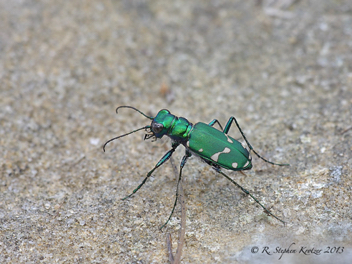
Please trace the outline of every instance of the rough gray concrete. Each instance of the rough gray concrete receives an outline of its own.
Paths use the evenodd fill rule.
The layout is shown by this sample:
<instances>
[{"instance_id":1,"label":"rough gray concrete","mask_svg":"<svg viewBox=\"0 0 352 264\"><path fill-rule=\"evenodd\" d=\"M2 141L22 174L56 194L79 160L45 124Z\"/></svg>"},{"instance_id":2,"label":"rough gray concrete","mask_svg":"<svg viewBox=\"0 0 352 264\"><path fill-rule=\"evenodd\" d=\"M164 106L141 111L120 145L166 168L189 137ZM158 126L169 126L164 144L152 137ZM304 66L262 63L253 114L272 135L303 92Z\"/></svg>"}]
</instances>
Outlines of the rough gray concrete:
<instances>
[{"instance_id":1,"label":"rough gray concrete","mask_svg":"<svg viewBox=\"0 0 352 264\"><path fill-rule=\"evenodd\" d=\"M143 131L108 144L106 153L102 153L102 144L108 139L151 123L146 118L128 109L122 109L117 116L113 110L120 105L132 105L153 116L163 107L194 122L208 122L217 117L223 125L231 115L236 116L249 141L262 156L277 162L290 162L291 168L272 166L254 157L254 167L246 176L233 172L227 173L246 188L275 214L286 221L286 227L276 220L266 216L258 205L229 182L196 158L190 160L184 170L187 211L186 243L182 263L347 263L352 257L351 225L352 147L352 124L352 2L327 0L296 1L288 7L272 1L161 1L67 1L1 0L0 5L0 234L0 263L167 263L166 233L171 232L175 248L181 215L178 207L172 220L162 233L158 229L166 220L172 207L176 185L175 176L169 163L160 168L134 197L125 201L120 200L135 188L170 146L170 140L143 141ZM282 255L262 253L264 246L272 253L276 248L287 249L290 245L296 252ZM323 249L320 255L299 253L300 247ZM181 146L174 156L176 162L182 158L183 151ZM339 253L323 253L329 248L340 247ZM234 138L241 138L234 126L230 133ZM250 252L255 245L260 249L258 253Z\"/></svg>"}]
</instances>

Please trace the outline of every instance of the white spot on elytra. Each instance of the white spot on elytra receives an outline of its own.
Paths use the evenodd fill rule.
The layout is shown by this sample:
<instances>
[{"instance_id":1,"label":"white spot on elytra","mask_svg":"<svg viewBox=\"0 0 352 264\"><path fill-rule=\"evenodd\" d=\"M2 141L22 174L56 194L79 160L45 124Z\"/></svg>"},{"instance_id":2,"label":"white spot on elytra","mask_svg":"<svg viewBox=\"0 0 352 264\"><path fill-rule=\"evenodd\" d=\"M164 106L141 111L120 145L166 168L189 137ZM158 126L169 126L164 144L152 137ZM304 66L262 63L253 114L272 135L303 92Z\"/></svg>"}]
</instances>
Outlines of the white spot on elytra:
<instances>
[{"instance_id":1,"label":"white spot on elytra","mask_svg":"<svg viewBox=\"0 0 352 264\"><path fill-rule=\"evenodd\" d=\"M225 153L230 153L230 149L226 147L225 147L223 151L216 153L211 156L211 159L216 162L217 162L220 154Z\"/></svg>"},{"instance_id":2,"label":"white spot on elytra","mask_svg":"<svg viewBox=\"0 0 352 264\"><path fill-rule=\"evenodd\" d=\"M197 151L199 152L203 152L203 149L202 148Z\"/></svg>"},{"instance_id":3,"label":"white spot on elytra","mask_svg":"<svg viewBox=\"0 0 352 264\"><path fill-rule=\"evenodd\" d=\"M227 137L227 141L230 143L234 143L233 142L226 133L225 136Z\"/></svg>"},{"instance_id":4,"label":"white spot on elytra","mask_svg":"<svg viewBox=\"0 0 352 264\"><path fill-rule=\"evenodd\" d=\"M244 166L245 169L249 164L249 161L248 160Z\"/></svg>"},{"instance_id":5,"label":"white spot on elytra","mask_svg":"<svg viewBox=\"0 0 352 264\"><path fill-rule=\"evenodd\" d=\"M188 140L186 144L187 146L188 148L189 146L189 142Z\"/></svg>"},{"instance_id":6,"label":"white spot on elytra","mask_svg":"<svg viewBox=\"0 0 352 264\"><path fill-rule=\"evenodd\" d=\"M238 164L239 163L234 162L233 164L232 162L232 167L235 168L237 168Z\"/></svg>"}]
</instances>

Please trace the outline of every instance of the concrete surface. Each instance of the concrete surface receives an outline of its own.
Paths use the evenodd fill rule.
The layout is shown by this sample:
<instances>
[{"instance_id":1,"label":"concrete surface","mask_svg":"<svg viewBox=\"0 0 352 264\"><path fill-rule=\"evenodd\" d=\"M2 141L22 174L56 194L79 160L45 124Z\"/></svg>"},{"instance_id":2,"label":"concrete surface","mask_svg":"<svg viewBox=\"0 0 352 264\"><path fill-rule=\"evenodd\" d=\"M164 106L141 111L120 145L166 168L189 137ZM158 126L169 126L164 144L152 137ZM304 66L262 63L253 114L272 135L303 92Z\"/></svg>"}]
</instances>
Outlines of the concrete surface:
<instances>
[{"instance_id":1,"label":"concrete surface","mask_svg":"<svg viewBox=\"0 0 352 264\"><path fill-rule=\"evenodd\" d=\"M106 154L101 149L106 140L149 124L149 120L131 110L123 109L116 116L115 107L122 105L131 105L153 116L163 107L194 122L208 122L217 117L223 125L234 114L253 147L263 156L277 162L289 162L291 167L272 166L254 157L254 167L246 176L233 172L226 172L287 223L286 227L271 217L267 217L256 203L198 159L192 158L184 169L184 187L187 205L186 243L181 263L347 263L352 257L352 211L351 204L352 130L347 130L352 124L352 2L348 0L274 1L232 1L224 0L202 1L144 1L140 0L106 1L1 0L0 5L0 226L0 263L168 263L165 234L170 231L176 248L180 214L178 206L170 224L161 233L158 228L167 220L174 200L176 181L169 163L158 169L138 193L126 201L120 201L137 186L170 146L170 140L144 141L142 131L108 144ZM181 146L174 155L176 163L182 158L183 151ZM236 138L241 138L234 126L229 134Z\"/></svg>"}]
</instances>

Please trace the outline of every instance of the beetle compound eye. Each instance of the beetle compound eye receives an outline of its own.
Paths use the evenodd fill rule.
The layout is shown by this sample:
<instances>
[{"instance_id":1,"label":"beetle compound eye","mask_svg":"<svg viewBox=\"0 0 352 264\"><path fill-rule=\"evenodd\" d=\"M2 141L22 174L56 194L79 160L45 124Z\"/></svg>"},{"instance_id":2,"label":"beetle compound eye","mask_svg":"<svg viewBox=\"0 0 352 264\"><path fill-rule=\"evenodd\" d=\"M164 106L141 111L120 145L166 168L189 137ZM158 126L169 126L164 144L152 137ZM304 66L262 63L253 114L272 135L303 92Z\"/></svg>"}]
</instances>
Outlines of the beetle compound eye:
<instances>
[{"instance_id":1,"label":"beetle compound eye","mask_svg":"<svg viewBox=\"0 0 352 264\"><path fill-rule=\"evenodd\" d=\"M161 132L162 132L162 131L164 127L162 124L158 123L153 123L152 126L152 131L157 134Z\"/></svg>"}]
</instances>

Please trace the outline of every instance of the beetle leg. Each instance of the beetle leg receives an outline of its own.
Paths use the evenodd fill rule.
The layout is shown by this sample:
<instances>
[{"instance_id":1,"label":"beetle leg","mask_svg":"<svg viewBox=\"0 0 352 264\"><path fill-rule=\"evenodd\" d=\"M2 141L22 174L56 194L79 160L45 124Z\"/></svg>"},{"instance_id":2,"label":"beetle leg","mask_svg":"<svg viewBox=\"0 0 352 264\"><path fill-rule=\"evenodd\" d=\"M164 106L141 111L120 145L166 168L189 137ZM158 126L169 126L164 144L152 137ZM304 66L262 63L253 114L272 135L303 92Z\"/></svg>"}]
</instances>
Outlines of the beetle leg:
<instances>
[{"instance_id":1,"label":"beetle leg","mask_svg":"<svg viewBox=\"0 0 352 264\"><path fill-rule=\"evenodd\" d=\"M215 170L229 180L238 187L246 194L250 196L251 198L255 200L255 202L259 204L264 210L266 214L272 216L281 222L285 225L285 222L273 214L257 200L251 193L236 182L231 178L224 173L222 172L220 168L215 168Z\"/></svg>"},{"instance_id":2,"label":"beetle leg","mask_svg":"<svg viewBox=\"0 0 352 264\"><path fill-rule=\"evenodd\" d=\"M223 128L219 121L216 119L212 120L209 124L209 126L214 126L215 123L217 123L221 129L222 132L223 130Z\"/></svg>"},{"instance_id":3,"label":"beetle leg","mask_svg":"<svg viewBox=\"0 0 352 264\"><path fill-rule=\"evenodd\" d=\"M156 169L165 163L172 155L175 150L179 145L179 143L173 143L172 145L172 149L167 152L159 161L151 171L149 171L147 175L142 182L137 188L133 190L133 192L121 200L124 200L130 197L140 189L144 184L150 176L151 176L155 169Z\"/></svg>"},{"instance_id":4,"label":"beetle leg","mask_svg":"<svg viewBox=\"0 0 352 264\"><path fill-rule=\"evenodd\" d=\"M288 164L281 164L272 162L266 159L261 156L256 152L248 141L246 137L242 131L235 117L231 117L228 121L223 131L226 135L230 129L232 122L234 121L241 134L248 146L250 150L254 152L258 157L268 163L273 164L271 165L286 166L291 166Z\"/></svg>"},{"instance_id":5,"label":"beetle leg","mask_svg":"<svg viewBox=\"0 0 352 264\"><path fill-rule=\"evenodd\" d=\"M180 169L179 176L177 183L176 194L175 200L171 213L169 217L165 223L165 224L160 227L160 230L168 223L172 216L176 206L178 198L178 190L179 184L181 180L182 174L182 170L187 161L188 158L191 157L192 154L187 150L186 149L185 155L184 155L180 165Z\"/></svg>"}]
</instances>

